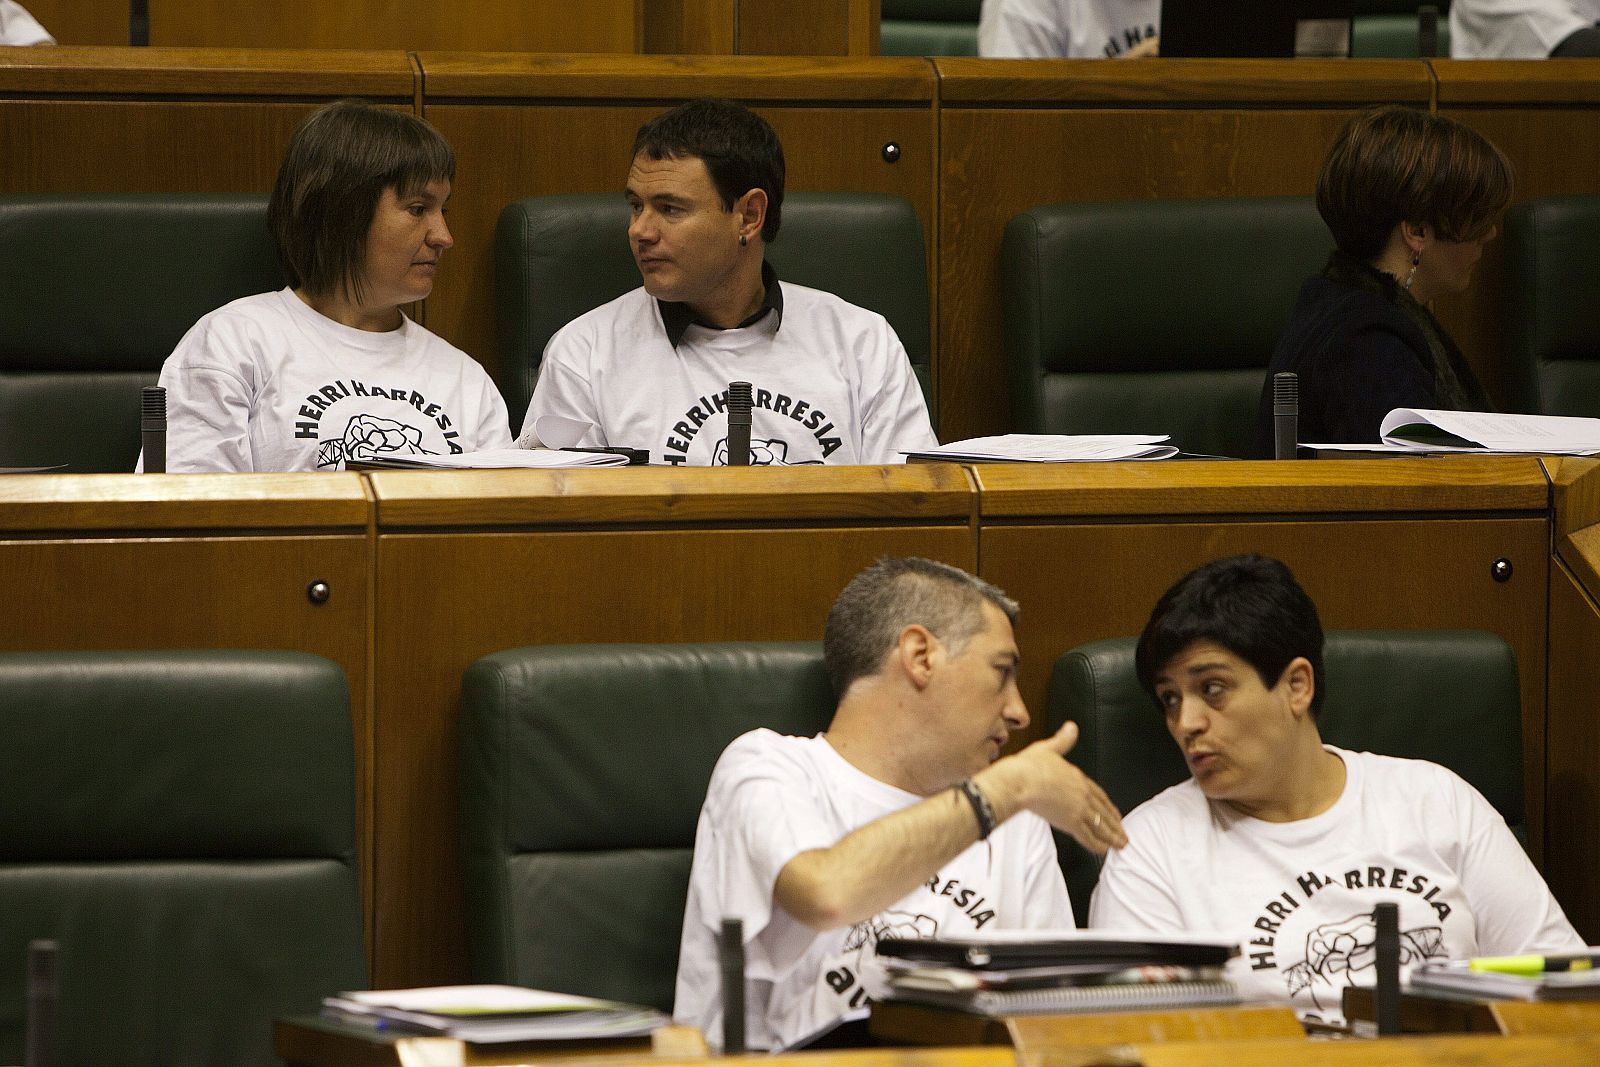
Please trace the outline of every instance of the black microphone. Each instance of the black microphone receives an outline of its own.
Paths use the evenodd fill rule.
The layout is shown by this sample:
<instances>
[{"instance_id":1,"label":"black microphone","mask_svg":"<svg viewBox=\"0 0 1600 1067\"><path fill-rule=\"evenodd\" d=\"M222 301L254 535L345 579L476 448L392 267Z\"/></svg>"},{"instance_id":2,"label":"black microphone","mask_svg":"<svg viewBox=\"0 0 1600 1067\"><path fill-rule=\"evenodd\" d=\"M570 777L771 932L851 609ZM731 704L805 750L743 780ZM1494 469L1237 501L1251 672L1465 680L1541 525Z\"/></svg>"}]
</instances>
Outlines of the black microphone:
<instances>
[{"instance_id":1,"label":"black microphone","mask_svg":"<svg viewBox=\"0 0 1600 1067\"><path fill-rule=\"evenodd\" d=\"M60 997L57 942L50 940L33 940L28 946L26 983L27 1013L24 1064L28 1067L52 1067L55 1057L58 1006Z\"/></svg>"},{"instance_id":2,"label":"black microphone","mask_svg":"<svg viewBox=\"0 0 1600 1067\"><path fill-rule=\"evenodd\" d=\"M1418 7L1418 58L1435 58L1438 54L1438 29L1439 7L1432 5Z\"/></svg>"},{"instance_id":3,"label":"black microphone","mask_svg":"<svg viewBox=\"0 0 1600 1067\"><path fill-rule=\"evenodd\" d=\"M1379 1036L1392 1036L1401 1033L1400 988L1399 973L1400 959L1398 905L1392 902L1375 904L1373 913L1375 928L1375 964L1376 978L1374 996L1375 1015Z\"/></svg>"},{"instance_id":4,"label":"black microphone","mask_svg":"<svg viewBox=\"0 0 1600 1067\"><path fill-rule=\"evenodd\" d=\"M1298 378L1295 372L1281 372L1273 375L1274 459L1295 459L1297 454L1298 420Z\"/></svg>"},{"instance_id":5,"label":"black microphone","mask_svg":"<svg viewBox=\"0 0 1600 1067\"><path fill-rule=\"evenodd\" d=\"M752 419L752 387L750 383L736 381L729 384L727 396L728 424L727 446L728 450L728 466L750 466L750 443Z\"/></svg>"},{"instance_id":6,"label":"black microphone","mask_svg":"<svg viewBox=\"0 0 1600 1067\"><path fill-rule=\"evenodd\" d=\"M745 1050L745 960L742 931L742 919L724 917L719 944L719 953L723 1006L723 1055L742 1054Z\"/></svg>"},{"instance_id":7,"label":"black microphone","mask_svg":"<svg viewBox=\"0 0 1600 1067\"><path fill-rule=\"evenodd\" d=\"M141 437L144 473L162 473L166 471L167 450L166 445L167 420L166 413L166 390L159 386L148 386L143 388L141 402Z\"/></svg>"}]
</instances>

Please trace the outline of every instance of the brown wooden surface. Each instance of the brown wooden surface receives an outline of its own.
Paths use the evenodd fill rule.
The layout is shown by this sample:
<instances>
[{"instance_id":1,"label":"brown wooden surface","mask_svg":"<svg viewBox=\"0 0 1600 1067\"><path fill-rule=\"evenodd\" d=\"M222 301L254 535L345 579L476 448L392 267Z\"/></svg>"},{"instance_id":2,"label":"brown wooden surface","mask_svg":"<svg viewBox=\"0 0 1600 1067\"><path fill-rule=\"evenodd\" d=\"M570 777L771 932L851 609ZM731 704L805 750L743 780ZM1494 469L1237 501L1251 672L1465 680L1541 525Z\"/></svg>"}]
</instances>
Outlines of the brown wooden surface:
<instances>
[{"instance_id":1,"label":"brown wooden surface","mask_svg":"<svg viewBox=\"0 0 1600 1067\"><path fill-rule=\"evenodd\" d=\"M64 48L0 50L0 192L268 192L293 129L321 102L355 94L410 108L416 79L404 53L250 52L237 50Z\"/></svg>"},{"instance_id":2,"label":"brown wooden surface","mask_svg":"<svg viewBox=\"0 0 1600 1067\"><path fill-rule=\"evenodd\" d=\"M1134 515L1233 515L1319 512L1390 513L1397 511L1545 513L1549 505L1547 478L1537 459L1475 456L1422 459L1208 462L1192 461L1089 464L990 464L970 468L981 490L981 513L985 520L1019 519L1052 516Z\"/></svg>"},{"instance_id":3,"label":"brown wooden surface","mask_svg":"<svg viewBox=\"0 0 1600 1067\"><path fill-rule=\"evenodd\" d=\"M941 59L934 61L940 77L940 173L937 270L938 308L938 422L942 439L951 440L1013 430L1004 350L999 253L1004 226L1016 214L1051 202L1313 193L1317 169L1338 128L1358 106L1384 101L1427 105L1432 86L1422 63L1405 61L1157 61L1146 63Z\"/></svg>"},{"instance_id":4,"label":"brown wooden surface","mask_svg":"<svg viewBox=\"0 0 1600 1067\"><path fill-rule=\"evenodd\" d=\"M1600 459L1589 457L1552 457L1542 460L1551 482L1554 512L1553 533L1557 539L1588 526L1600 524Z\"/></svg>"},{"instance_id":5,"label":"brown wooden surface","mask_svg":"<svg viewBox=\"0 0 1600 1067\"><path fill-rule=\"evenodd\" d=\"M296 649L324 656L344 667L349 684L356 745L357 810L363 884L370 906L371 724L369 691L370 551L363 489L358 475L45 475L0 477L0 570L13 606L0 621L0 647L9 650L223 648ZM328 582L333 595L324 605L311 604L306 589L314 581Z\"/></svg>"},{"instance_id":6,"label":"brown wooden surface","mask_svg":"<svg viewBox=\"0 0 1600 1067\"><path fill-rule=\"evenodd\" d=\"M1304 1031L1292 1007L1285 1005L1248 1005L1156 1010L1135 1010L991 1018L969 1013L892 1001L873 1004L869 1028L874 1036L891 1043L956 1046L990 1044L1010 1045L1023 1054L1053 1047L1093 1045L1148 1041L1286 1037L1304 1037Z\"/></svg>"},{"instance_id":7,"label":"brown wooden surface","mask_svg":"<svg viewBox=\"0 0 1600 1067\"><path fill-rule=\"evenodd\" d=\"M477 56L422 54L427 116L453 144L460 160L450 222L457 242L426 306L426 325L498 373L500 360L494 337L494 226L504 205L520 197L575 192L622 193L634 134L642 123L683 99L718 94L751 102L776 128L785 145L788 190L851 190L893 193L909 199L921 216L931 257L933 245L935 139L931 67L922 59L766 59L758 57L671 57ZM902 147L898 163L885 163L880 149L891 140ZM520 427L521 411L512 413L514 429ZM626 233L619 228L618 244L625 247Z\"/></svg>"},{"instance_id":8,"label":"brown wooden surface","mask_svg":"<svg viewBox=\"0 0 1600 1067\"><path fill-rule=\"evenodd\" d=\"M1076 1057L1072 1052L1048 1053L1023 1058L1023 1067L1059 1067L1123 1063L1152 1067L1281 1067L1287 1063L1300 1067L1550 1067L1584 1067L1600 1061L1600 1036L1528 1037L1509 1038L1490 1035L1392 1038L1379 1041L1298 1041L1279 1039L1214 1042L1177 1042L1123 1046L1092 1057Z\"/></svg>"},{"instance_id":9,"label":"brown wooden surface","mask_svg":"<svg viewBox=\"0 0 1600 1067\"><path fill-rule=\"evenodd\" d=\"M1004 526L985 523L980 532L980 573L1018 599L1025 609L1017 632L1022 659L1019 687L1030 709L1040 712L1051 666L1061 653L1087 641L1138 634L1160 594L1190 569L1209 560L1241 552L1258 552L1285 560L1311 595L1327 628L1481 628L1497 632L1511 644L1521 665L1544 663L1548 534L1545 518L1464 518L1445 511L1431 518L1340 518L1310 511L1304 517L1289 513L1270 519L1114 521ZM1537 863L1543 852L1545 684L1537 665L1521 671L1526 799L1531 849ZM1504 585L1491 579L1490 565L1501 556L1514 561L1515 576ZM1036 719L1025 736L1039 737L1045 724Z\"/></svg>"},{"instance_id":10,"label":"brown wooden surface","mask_svg":"<svg viewBox=\"0 0 1600 1067\"><path fill-rule=\"evenodd\" d=\"M510 50L552 52L638 52L640 44L639 0L583 0L579 3L524 2L520 0L471 0L465 3L434 3L427 0L343 0L333 4L314 0L149 0L151 44L200 47Z\"/></svg>"},{"instance_id":11,"label":"brown wooden surface","mask_svg":"<svg viewBox=\"0 0 1600 1067\"><path fill-rule=\"evenodd\" d=\"M129 27L130 5L126 0L26 0L25 7L61 45L125 45L129 43Z\"/></svg>"},{"instance_id":12,"label":"brown wooden surface","mask_svg":"<svg viewBox=\"0 0 1600 1067\"><path fill-rule=\"evenodd\" d=\"M621 523L659 525L717 522L782 525L805 521L881 524L886 523L975 522L976 497L965 469L951 464L877 467L824 467L816 469L635 467L600 470L537 470L453 472L387 472L369 474L380 523L386 531L417 527L492 526L540 527Z\"/></svg>"},{"instance_id":13,"label":"brown wooden surface","mask_svg":"<svg viewBox=\"0 0 1600 1067\"><path fill-rule=\"evenodd\" d=\"M474 502L470 480L457 479L455 488L424 476L370 474L380 515L376 578L377 610L375 659L377 900L375 981L382 986L453 982L465 978L464 932L456 856L455 717L461 674L477 657L520 645L577 642L818 639L830 603L848 579L881 554L921 554L973 569L977 563L969 500L952 508L944 490L927 494L943 517L919 517L924 494L914 491L897 520L895 504L865 500L882 494L879 471L857 468L860 504L839 490L808 505L800 496L795 518L785 518L782 505L750 503L748 519L679 499L644 503L647 521L607 517L621 496L567 492L548 501L597 525L542 528L533 519L541 508L512 500ZM588 471L585 481L604 482L607 475L694 475L711 497L722 497L731 480L705 471ZM492 514L514 525L508 530L408 533L414 520L446 530ZM925 476L907 469L903 477L948 480L961 472L942 467ZM663 527L660 516L725 516ZM695 492L693 477L678 480L680 497ZM453 491L460 521L446 512ZM811 515L834 511L838 521L805 517ZM390 528L382 516L400 516Z\"/></svg>"},{"instance_id":14,"label":"brown wooden surface","mask_svg":"<svg viewBox=\"0 0 1600 1067\"><path fill-rule=\"evenodd\" d=\"M1547 757L1549 829L1544 875L1573 924L1588 943L1600 943L1600 817L1600 700L1596 694L1596 653L1600 648L1600 608L1593 585L1586 591L1571 569L1557 562L1550 572L1549 657L1549 708ZM1600 562L1600 540L1591 539L1583 546L1591 566Z\"/></svg>"}]
</instances>

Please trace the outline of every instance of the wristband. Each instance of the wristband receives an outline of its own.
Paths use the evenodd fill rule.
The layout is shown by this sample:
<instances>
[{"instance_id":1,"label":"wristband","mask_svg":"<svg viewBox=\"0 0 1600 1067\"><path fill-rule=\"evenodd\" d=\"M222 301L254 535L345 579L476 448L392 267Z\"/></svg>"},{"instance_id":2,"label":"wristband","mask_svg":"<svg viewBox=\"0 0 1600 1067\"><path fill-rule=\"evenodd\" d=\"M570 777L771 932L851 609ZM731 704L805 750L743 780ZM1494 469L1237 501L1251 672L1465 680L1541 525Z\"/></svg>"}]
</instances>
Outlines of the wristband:
<instances>
[{"instance_id":1,"label":"wristband","mask_svg":"<svg viewBox=\"0 0 1600 1067\"><path fill-rule=\"evenodd\" d=\"M987 839L996 827L996 819L994 811L987 797L970 777L963 780L955 787L970 803L977 821L979 840Z\"/></svg>"}]
</instances>

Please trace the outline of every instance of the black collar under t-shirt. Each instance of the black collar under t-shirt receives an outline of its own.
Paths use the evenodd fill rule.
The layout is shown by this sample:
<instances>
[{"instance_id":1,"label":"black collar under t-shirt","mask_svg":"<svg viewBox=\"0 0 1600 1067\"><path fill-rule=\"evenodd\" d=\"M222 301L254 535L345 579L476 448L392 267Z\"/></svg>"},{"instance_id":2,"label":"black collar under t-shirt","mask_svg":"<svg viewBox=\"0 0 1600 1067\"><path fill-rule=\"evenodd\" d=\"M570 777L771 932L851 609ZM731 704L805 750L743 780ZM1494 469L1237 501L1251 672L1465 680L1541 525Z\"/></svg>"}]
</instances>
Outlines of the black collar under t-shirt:
<instances>
[{"instance_id":1,"label":"black collar under t-shirt","mask_svg":"<svg viewBox=\"0 0 1600 1067\"><path fill-rule=\"evenodd\" d=\"M668 341L674 348L678 346L689 326L696 325L711 329L723 329L698 318L687 303L658 300L657 304ZM782 293L775 271L769 262L762 261L761 277L765 292L762 303L755 312L735 328L749 327L762 319L769 311L776 312L780 328L783 314L783 300Z\"/></svg>"}]
</instances>

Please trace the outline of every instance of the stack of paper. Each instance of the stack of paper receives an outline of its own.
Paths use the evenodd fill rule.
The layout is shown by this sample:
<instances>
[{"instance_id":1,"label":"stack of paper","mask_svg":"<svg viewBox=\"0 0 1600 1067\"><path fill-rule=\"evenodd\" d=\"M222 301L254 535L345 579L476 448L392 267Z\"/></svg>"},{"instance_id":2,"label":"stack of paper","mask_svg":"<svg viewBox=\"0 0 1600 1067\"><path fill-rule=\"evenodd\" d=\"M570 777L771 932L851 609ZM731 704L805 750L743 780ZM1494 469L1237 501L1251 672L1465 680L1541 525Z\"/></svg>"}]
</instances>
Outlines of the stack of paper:
<instances>
[{"instance_id":1,"label":"stack of paper","mask_svg":"<svg viewBox=\"0 0 1600 1067\"><path fill-rule=\"evenodd\" d=\"M1003 933L983 939L882 939L877 945L890 999L936 1005L990 1016L1235 1003L1241 999L1234 985L1221 977L1223 964L1239 950L1235 941L1207 936L1158 939L1141 934L1124 937L1112 933L1067 931Z\"/></svg>"},{"instance_id":2,"label":"stack of paper","mask_svg":"<svg viewBox=\"0 0 1600 1067\"><path fill-rule=\"evenodd\" d=\"M1444 992L1493 999L1552 1000L1600 998L1600 969L1589 968L1525 974L1475 970L1471 959L1424 963L1412 969L1408 977L1409 988L1418 992Z\"/></svg>"},{"instance_id":3,"label":"stack of paper","mask_svg":"<svg viewBox=\"0 0 1600 1067\"><path fill-rule=\"evenodd\" d=\"M1055 435L1009 434L964 440L930 449L902 453L913 458L976 462L1098 462L1122 460L1165 459L1177 454L1177 448L1169 444L1170 435Z\"/></svg>"},{"instance_id":4,"label":"stack of paper","mask_svg":"<svg viewBox=\"0 0 1600 1067\"><path fill-rule=\"evenodd\" d=\"M1386 445L1405 450L1531 453L1585 455L1600 453L1600 419L1590 418L1400 408L1390 412L1380 424L1380 433Z\"/></svg>"},{"instance_id":5,"label":"stack of paper","mask_svg":"<svg viewBox=\"0 0 1600 1067\"><path fill-rule=\"evenodd\" d=\"M628 465L627 457L621 454L579 451L566 451L542 448L512 448L447 455L417 454L412 455L384 454L354 461L360 466L399 469L494 469L517 468L566 468Z\"/></svg>"},{"instance_id":6,"label":"stack of paper","mask_svg":"<svg viewBox=\"0 0 1600 1067\"><path fill-rule=\"evenodd\" d=\"M475 1043L629 1038L647 1035L669 1021L655 1009L504 985L471 985L346 993L323 999L323 1013L326 1017L382 1030L444 1035Z\"/></svg>"}]
</instances>

